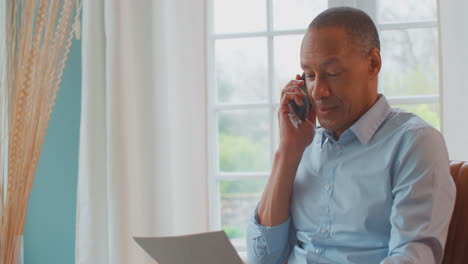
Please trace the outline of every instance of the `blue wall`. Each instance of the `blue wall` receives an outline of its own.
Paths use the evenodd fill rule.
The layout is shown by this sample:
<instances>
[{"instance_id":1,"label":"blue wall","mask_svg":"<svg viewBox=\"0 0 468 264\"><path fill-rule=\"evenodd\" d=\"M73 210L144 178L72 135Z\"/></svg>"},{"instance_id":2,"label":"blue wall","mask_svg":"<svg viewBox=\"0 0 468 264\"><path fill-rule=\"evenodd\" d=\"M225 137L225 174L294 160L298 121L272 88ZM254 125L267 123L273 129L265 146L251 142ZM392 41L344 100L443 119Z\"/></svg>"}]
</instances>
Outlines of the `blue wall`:
<instances>
[{"instance_id":1,"label":"blue wall","mask_svg":"<svg viewBox=\"0 0 468 264\"><path fill-rule=\"evenodd\" d=\"M78 163L78 153L80 118L81 86L81 41L74 40L56 102L43 147L29 202L24 233L24 240L25 264L70 264L74 263L76 211L76 203Z\"/></svg>"}]
</instances>

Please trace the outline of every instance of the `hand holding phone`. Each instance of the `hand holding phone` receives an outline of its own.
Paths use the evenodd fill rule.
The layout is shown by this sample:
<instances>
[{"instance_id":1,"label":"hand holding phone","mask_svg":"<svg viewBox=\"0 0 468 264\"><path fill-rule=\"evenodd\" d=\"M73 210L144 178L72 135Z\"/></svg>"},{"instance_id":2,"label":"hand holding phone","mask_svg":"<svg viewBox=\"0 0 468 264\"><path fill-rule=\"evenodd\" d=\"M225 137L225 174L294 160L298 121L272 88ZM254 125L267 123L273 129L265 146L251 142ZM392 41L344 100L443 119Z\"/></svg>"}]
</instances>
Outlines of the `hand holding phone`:
<instances>
[{"instance_id":1,"label":"hand holding phone","mask_svg":"<svg viewBox=\"0 0 468 264\"><path fill-rule=\"evenodd\" d=\"M297 127L304 121L306 120L307 116L308 116L312 105L307 91L307 87L305 79L305 74L303 73L301 78L303 81L303 86L302 84L301 89L305 94L305 95L302 99L302 101L303 105L299 105L293 100L292 99L289 103L289 107L290 111L289 116L292 123Z\"/></svg>"},{"instance_id":2,"label":"hand holding phone","mask_svg":"<svg viewBox=\"0 0 468 264\"><path fill-rule=\"evenodd\" d=\"M278 111L278 117L280 140L279 149L286 152L286 157L300 156L308 145L311 143L315 135L315 125L316 121L315 112L311 104L312 101L307 92L307 87L304 82L304 73L302 76L297 74L294 79L289 81L282 90L280 103Z\"/></svg>"}]
</instances>

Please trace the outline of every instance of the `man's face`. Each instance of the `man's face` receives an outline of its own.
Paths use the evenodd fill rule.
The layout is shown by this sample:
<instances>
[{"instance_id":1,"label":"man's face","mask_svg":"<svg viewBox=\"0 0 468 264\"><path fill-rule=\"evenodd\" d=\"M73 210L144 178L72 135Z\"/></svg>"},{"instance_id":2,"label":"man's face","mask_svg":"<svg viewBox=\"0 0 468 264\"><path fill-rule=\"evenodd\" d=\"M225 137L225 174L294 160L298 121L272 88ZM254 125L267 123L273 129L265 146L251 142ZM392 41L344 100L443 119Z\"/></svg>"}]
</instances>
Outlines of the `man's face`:
<instances>
[{"instance_id":1,"label":"man's face","mask_svg":"<svg viewBox=\"0 0 468 264\"><path fill-rule=\"evenodd\" d=\"M301 64L306 76L308 92L316 111L318 120L322 127L335 132L339 136L363 115L375 102L377 98L377 73L372 69L372 56L363 56L362 49L351 43L344 29L333 27L326 27L320 29L310 28L303 40L301 50Z\"/></svg>"}]
</instances>

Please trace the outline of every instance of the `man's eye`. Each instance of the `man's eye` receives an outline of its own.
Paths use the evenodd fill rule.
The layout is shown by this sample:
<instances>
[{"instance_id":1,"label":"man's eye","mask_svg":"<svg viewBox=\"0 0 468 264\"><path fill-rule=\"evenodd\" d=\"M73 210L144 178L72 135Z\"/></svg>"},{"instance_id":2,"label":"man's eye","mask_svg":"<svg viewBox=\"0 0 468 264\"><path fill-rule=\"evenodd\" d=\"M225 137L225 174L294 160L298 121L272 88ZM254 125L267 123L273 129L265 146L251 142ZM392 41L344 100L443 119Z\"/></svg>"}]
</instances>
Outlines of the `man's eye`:
<instances>
[{"instance_id":1,"label":"man's eye","mask_svg":"<svg viewBox=\"0 0 468 264\"><path fill-rule=\"evenodd\" d=\"M336 77L340 75L342 73L328 73L327 75L331 77Z\"/></svg>"},{"instance_id":2,"label":"man's eye","mask_svg":"<svg viewBox=\"0 0 468 264\"><path fill-rule=\"evenodd\" d=\"M313 74L309 74L305 76L310 79L315 79L315 75Z\"/></svg>"}]
</instances>

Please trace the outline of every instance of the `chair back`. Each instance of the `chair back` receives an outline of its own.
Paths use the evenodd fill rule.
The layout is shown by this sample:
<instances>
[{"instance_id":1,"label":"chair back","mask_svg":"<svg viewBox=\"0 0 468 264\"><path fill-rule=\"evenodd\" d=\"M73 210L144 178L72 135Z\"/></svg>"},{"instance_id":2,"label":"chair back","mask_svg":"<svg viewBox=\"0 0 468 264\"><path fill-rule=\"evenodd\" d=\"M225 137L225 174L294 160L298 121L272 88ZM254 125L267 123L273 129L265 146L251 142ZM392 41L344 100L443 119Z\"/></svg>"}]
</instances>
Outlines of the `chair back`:
<instances>
[{"instance_id":1,"label":"chair back","mask_svg":"<svg viewBox=\"0 0 468 264\"><path fill-rule=\"evenodd\" d=\"M463 264L468 263L468 162L452 161L450 165L450 171L456 185L457 192L455 205L450 224L443 260L442 264Z\"/></svg>"}]
</instances>

